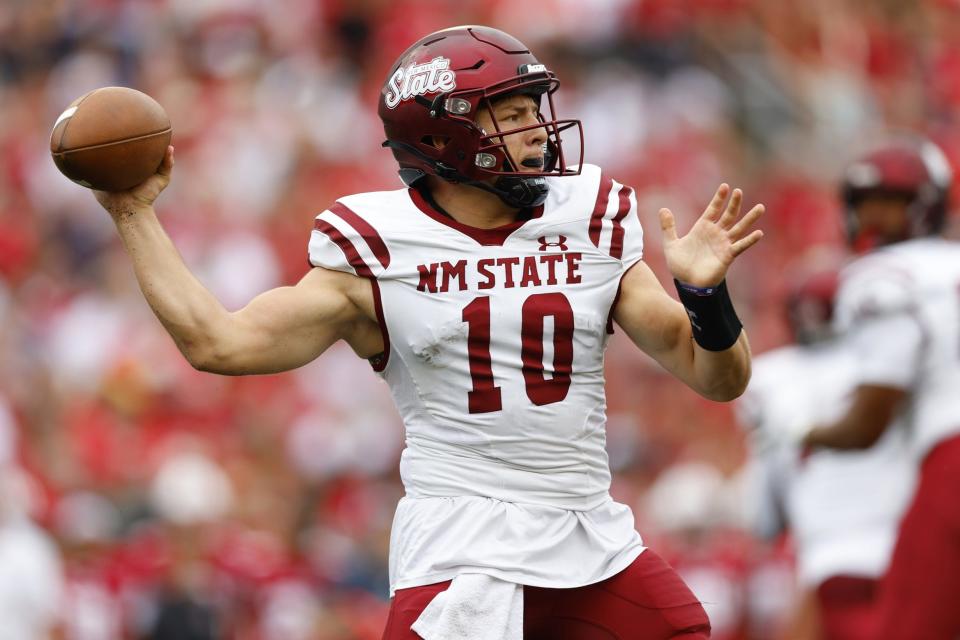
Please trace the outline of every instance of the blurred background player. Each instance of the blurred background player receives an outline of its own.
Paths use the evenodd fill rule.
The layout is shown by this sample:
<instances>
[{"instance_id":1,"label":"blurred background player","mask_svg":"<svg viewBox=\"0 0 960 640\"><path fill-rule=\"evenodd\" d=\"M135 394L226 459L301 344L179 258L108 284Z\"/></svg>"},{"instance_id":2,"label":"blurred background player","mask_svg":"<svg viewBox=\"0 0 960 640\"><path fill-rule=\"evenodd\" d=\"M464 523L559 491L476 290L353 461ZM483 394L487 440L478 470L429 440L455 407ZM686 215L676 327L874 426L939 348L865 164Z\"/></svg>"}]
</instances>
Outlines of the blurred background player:
<instances>
[{"instance_id":1,"label":"blurred background player","mask_svg":"<svg viewBox=\"0 0 960 640\"><path fill-rule=\"evenodd\" d=\"M929 140L907 136L888 140L851 163L845 175L844 191L848 206L847 223L851 245L864 255L843 270L836 306L837 326L853 350L855 391L844 413L821 422L802 438L807 447L857 449L879 446L900 423L908 435L911 455L919 469L916 492L901 525L890 567L881 586L877 638L953 638L960 634L960 610L955 606L960 587L960 503L955 495L960 482L960 312L960 244L941 237L949 202L952 172L941 150Z\"/></svg>"},{"instance_id":2,"label":"blurred background player","mask_svg":"<svg viewBox=\"0 0 960 640\"><path fill-rule=\"evenodd\" d=\"M892 428L871 449L861 452L814 451L807 456L791 438L794 425L827 421L845 413L851 401L856 379L856 354L832 328L834 298L841 261L836 253L815 250L793 272L785 307L795 343L760 355L755 359L752 379L738 406L742 424L752 430L754 465L751 490L757 498L755 524L762 537L773 538L788 530L795 550L799 590L792 619L780 637L795 639L869 640L875 632L873 623L879 580L887 568L899 523L913 490L914 469L906 451L906 430Z\"/></svg>"}]
</instances>

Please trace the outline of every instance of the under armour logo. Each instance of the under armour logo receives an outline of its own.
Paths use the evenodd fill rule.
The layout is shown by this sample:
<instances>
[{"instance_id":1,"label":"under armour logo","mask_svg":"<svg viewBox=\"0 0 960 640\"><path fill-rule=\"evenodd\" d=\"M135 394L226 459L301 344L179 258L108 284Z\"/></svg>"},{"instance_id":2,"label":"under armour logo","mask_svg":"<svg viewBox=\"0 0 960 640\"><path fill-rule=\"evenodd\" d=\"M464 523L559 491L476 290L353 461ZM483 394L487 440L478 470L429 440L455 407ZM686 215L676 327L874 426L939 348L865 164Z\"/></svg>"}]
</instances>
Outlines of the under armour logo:
<instances>
[{"instance_id":1,"label":"under armour logo","mask_svg":"<svg viewBox=\"0 0 960 640\"><path fill-rule=\"evenodd\" d=\"M558 247L560 251L567 251L569 247L565 244L568 237L558 234L556 242L548 242L546 236L542 236L537 239L540 244L539 251L547 251L549 247Z\"/></svg>"}]
</instances>

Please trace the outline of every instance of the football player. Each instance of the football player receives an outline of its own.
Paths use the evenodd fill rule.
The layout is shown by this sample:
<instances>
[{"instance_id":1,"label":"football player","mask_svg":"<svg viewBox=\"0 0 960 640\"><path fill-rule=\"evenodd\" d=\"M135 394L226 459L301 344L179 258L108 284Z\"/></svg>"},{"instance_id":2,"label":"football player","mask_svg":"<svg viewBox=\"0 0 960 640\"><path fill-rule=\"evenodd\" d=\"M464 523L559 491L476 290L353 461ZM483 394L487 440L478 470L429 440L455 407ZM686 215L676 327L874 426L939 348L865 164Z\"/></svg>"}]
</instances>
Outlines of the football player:
<instances>
[{"instance_id":1,"label":"football player","mask_svg":"<svg viewBox=\"0 0 960 640\"><path fill-rule=\"evenodd\" d=\"M558 78L516 39L495 29L472 25L435 32L414 43L389 70L378 100L387 142L398 162L404 189L345 196L317 216L308 251L312 269L297 285L268 291L237 312L227 312L187 269L155 217L151 204L171 178L172 150L157 175L129 192L96 194L113 217L131 257L145 297L189 361L200 370L233 375L286 371L312 361L337 340L344 340L388 382L407 430L400 466L406 493L395 513L390 552L392 603L384 638L532 638L704 638L710 633L704 609L675 572L640 541L630 508L612 501L604 435L603 352L614 322L643 350L708 399L727 401L741 394L750 375L749 345L726 291L725 275L732 261L762 237L754 225L764 209L759 204L741 217L742 193L723 184L687 235L678 236L671 211L660 210L665 254L683 305L669 296L642 258L643 240L634 190L566 153L562 137L582 137L578 120L557 120L552 106Z\"/></svg>"},{"instance_id":2,"label":"football player","mask_svg":"<svg viewBox=\"0 0 960 640\"><path fill-rule=\"evenodd\" d=\"M773 537L788 529L793 537L800 597L797 603L814 602L812 621L799 618L812 608L799 606L784 637L795 639L818 638L825 640L872 640L875 602L879 579L887 569L900 520L912 494L914 469L905 451L906 431L892 428L870 450L846 452L818 450L806 456L783 436L796 421L812 424L839 416L846 410L855 385L856 355L832 330L833 307L840 259L817 251L810 255L791 283L786 301L787 319L796 343L756 356L750 384L737 405L740 421L753 429L753 489L759 498L755 526L762 537ZM817 630L812 635L799 632L810 628Z\"/></svg>"},{"instance_id":3,"label":"football player","mask_svg":"<svg viewBox=\"0 0 960 640\"><path fill-rule=\"evenodd\" d=\"M847 222L850 242L863 254L843 271L837 299L837 326L847 334L855 351L857 387L848 410L836 419L817 425L802 438L805 445L843 449L867 448L878 442L887 428L902 419L906 424L919 474L915 493L901 525L889 569L881 585L878 638L954 638L960 636L960 609L955 605L960 589L960 502L956 494L960 481L960 305L960 244L942 238L952 174L942 151L929 140L907 137L890 140L852 163L846 172L843 190L848 207Z\"/></svg>"}]
</instances>

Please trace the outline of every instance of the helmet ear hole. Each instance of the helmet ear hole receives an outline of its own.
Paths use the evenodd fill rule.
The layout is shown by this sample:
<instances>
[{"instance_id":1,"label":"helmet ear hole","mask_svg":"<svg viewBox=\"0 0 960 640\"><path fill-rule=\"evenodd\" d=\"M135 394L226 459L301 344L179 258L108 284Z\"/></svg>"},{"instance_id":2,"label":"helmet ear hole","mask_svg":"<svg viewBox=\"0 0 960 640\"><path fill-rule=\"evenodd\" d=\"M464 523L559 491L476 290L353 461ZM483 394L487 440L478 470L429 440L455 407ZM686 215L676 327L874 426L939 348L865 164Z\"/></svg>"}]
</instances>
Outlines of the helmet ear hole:
<instances>
[{"instance_id":1,"label":"helmet ear hole","mask_svg":"<svg viewBox=\"0 0 960 640\"><path fill-rule=\"evenodd\" d=\"M432 147L438 150L442 150L450 143L450 136L430 135L425 135L420 140L420 144Z\"/></svg>"}]
</instances>

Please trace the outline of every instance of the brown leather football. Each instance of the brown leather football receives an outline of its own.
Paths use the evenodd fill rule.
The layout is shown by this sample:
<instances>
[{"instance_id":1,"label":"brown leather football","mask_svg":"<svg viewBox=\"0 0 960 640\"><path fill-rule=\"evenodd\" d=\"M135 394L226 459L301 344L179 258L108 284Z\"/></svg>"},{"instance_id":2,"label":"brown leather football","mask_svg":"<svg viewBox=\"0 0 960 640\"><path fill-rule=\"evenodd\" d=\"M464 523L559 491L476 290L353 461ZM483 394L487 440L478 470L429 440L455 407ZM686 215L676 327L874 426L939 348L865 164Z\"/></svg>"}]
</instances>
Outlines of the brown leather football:
<instances>
[{"instance_id":1,"label":"brown leather football","mask_svg":"<svg viewBox=\"0 0 960 640\"><path fill-rule=\"evenodd\" d=\"M90 92L73 101L57 120L52 131L50 147L54 162L62 173L75 182L89 188L108 191L122 191L138 185L154 173L161 164L172 134L171 123L163 108L151 97L139 91L124 87L104 87Z\"/></svg>"}]
</instances>

